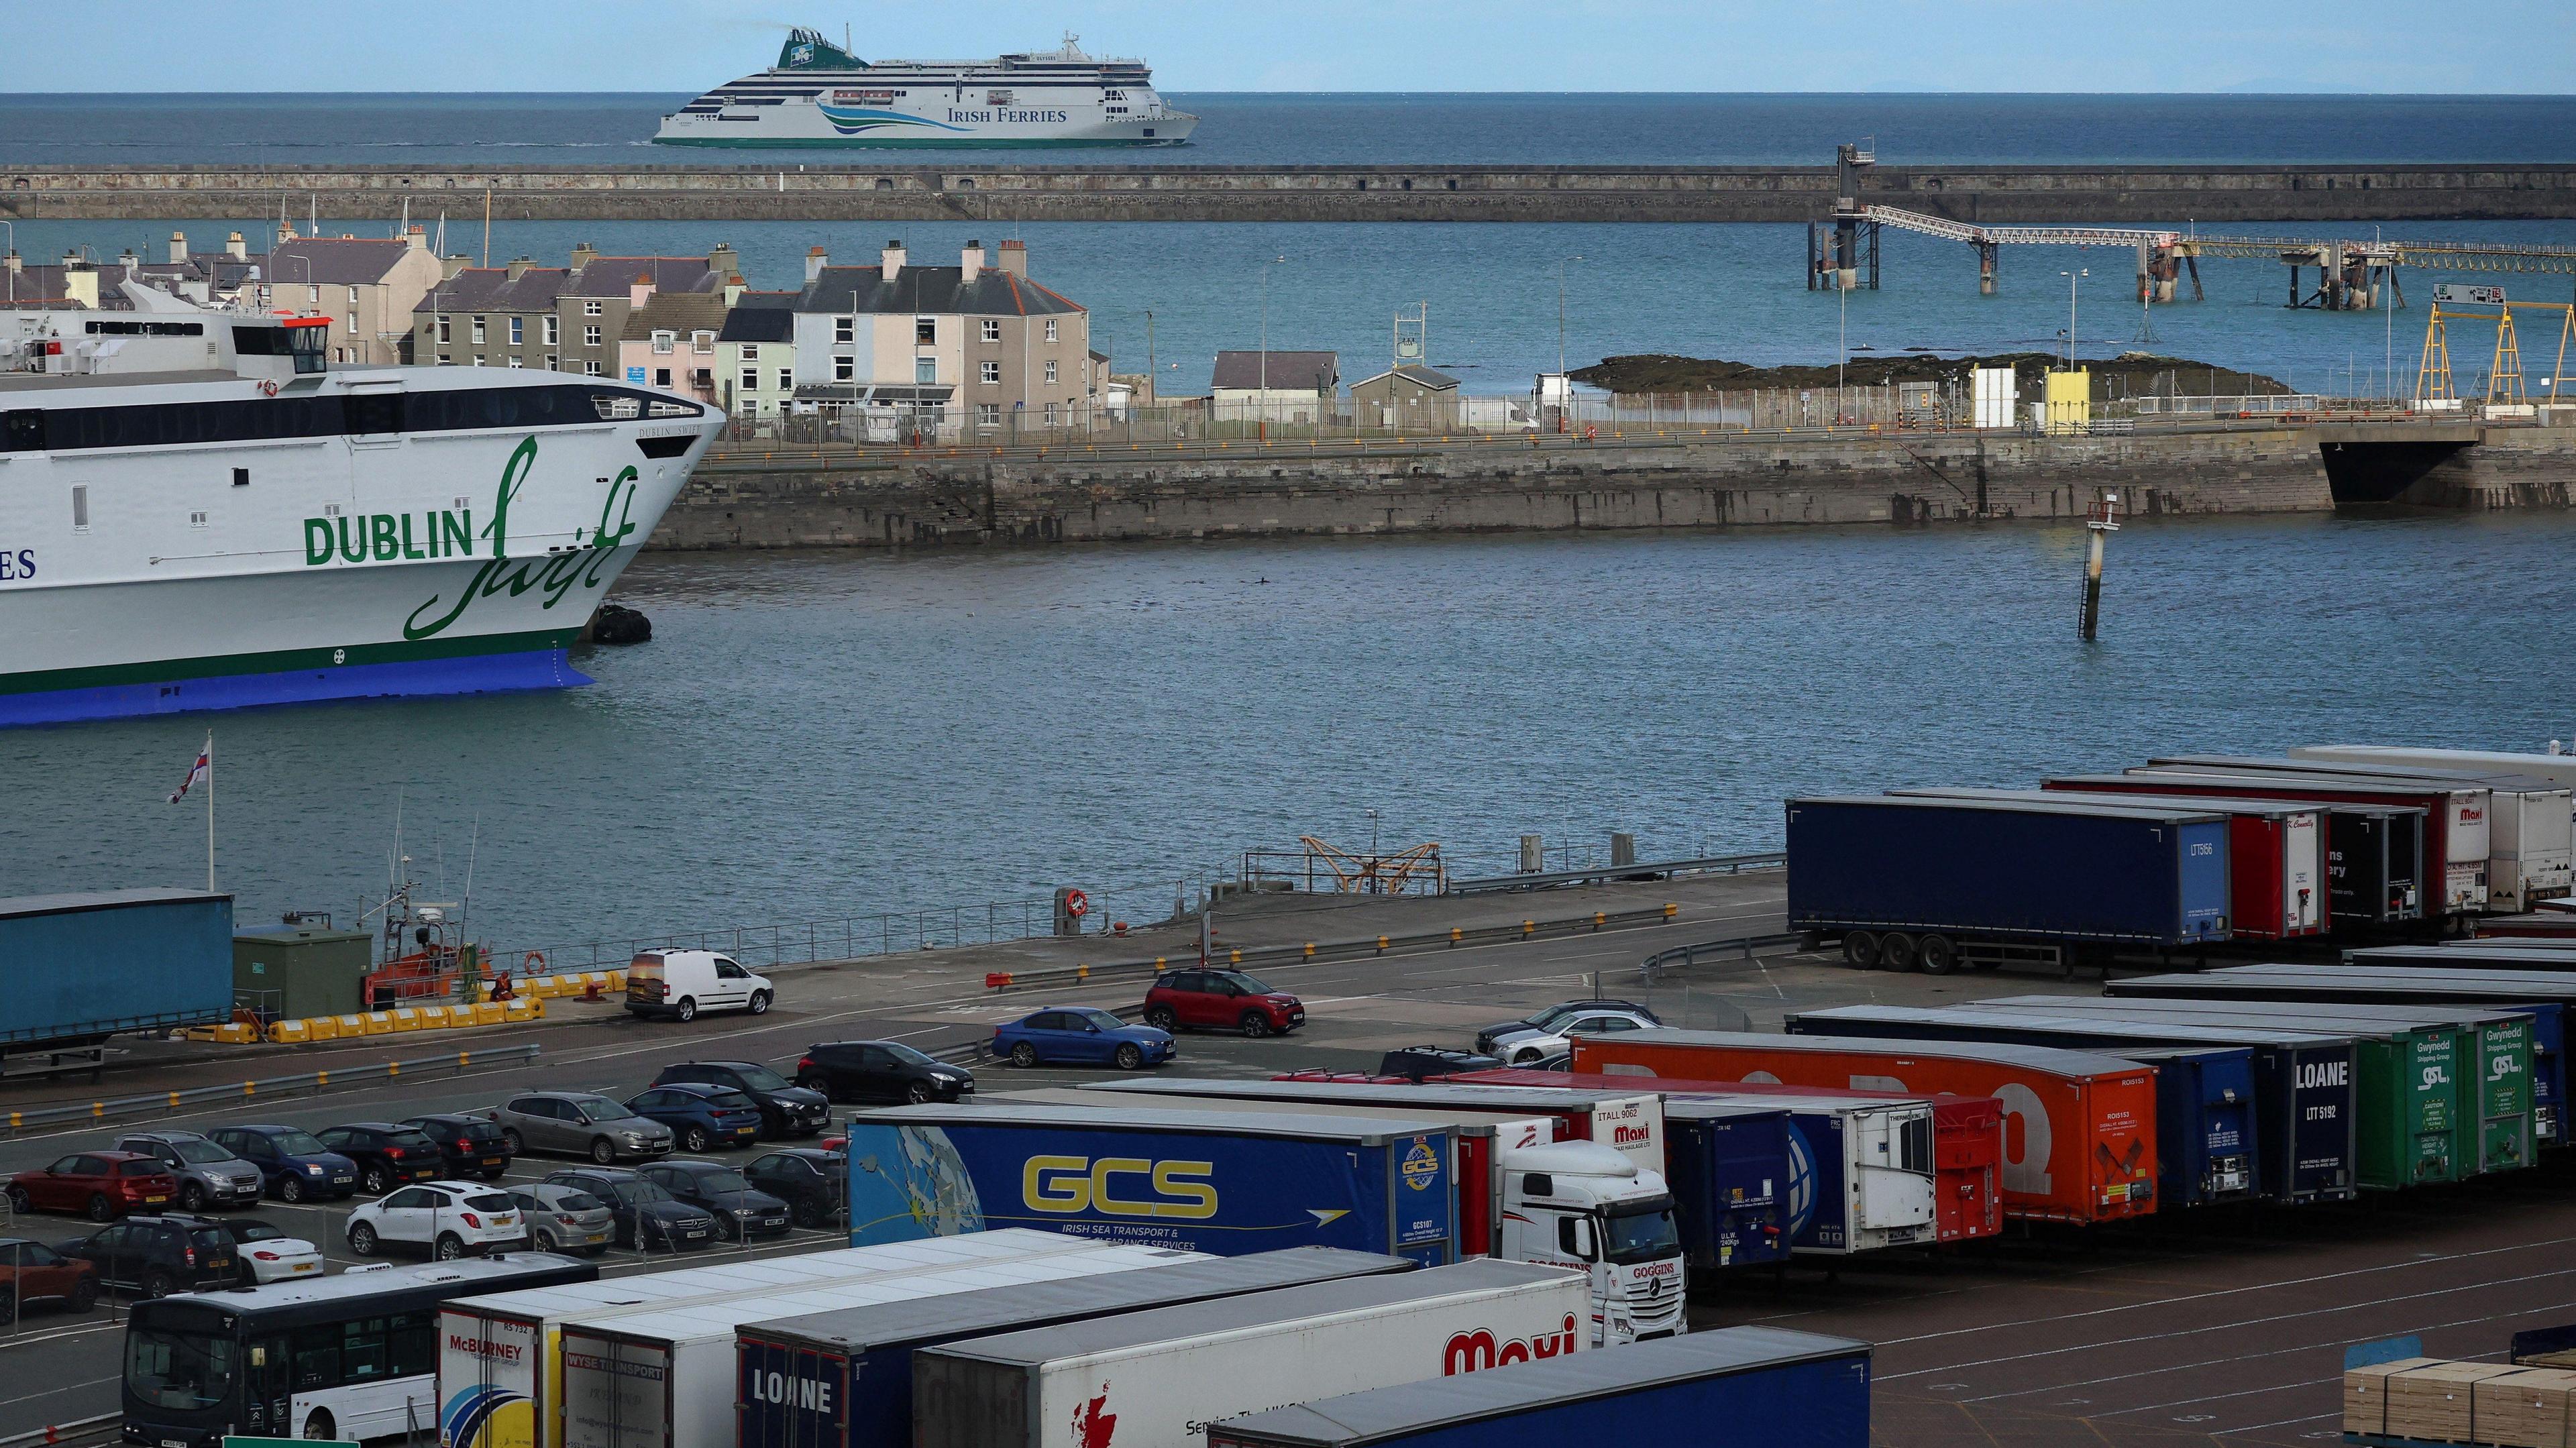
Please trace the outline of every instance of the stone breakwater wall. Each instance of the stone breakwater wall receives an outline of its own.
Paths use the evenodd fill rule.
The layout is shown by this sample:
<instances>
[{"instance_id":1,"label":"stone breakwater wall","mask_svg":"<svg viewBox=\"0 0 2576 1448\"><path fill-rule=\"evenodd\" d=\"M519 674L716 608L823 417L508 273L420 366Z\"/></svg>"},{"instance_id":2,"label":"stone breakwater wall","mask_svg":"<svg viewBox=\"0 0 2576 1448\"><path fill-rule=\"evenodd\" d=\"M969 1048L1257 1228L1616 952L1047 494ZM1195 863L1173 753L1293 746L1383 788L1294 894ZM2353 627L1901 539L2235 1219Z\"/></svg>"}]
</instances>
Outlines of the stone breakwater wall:
<instances>
[{"instance_id":1,"label":"stone breakwater wall","mask_svg":"<svg viewBox=\"0 0 2576 1448\"><path fill-rule=\"evenodd\" d=\"M2320 512L2337 506L2317 442L2302 429L2286 427L2221 432L2056 439L1968 434L1531 447L1521 441L1424 448L1321 447L1210 455L1117 450L1044 456L869 457L836 465L739 449L711 456L662 520L650 546L667 549L834 547L882 548L991 543L1030 544L1215 538L1934 522L1972 517L2066 519L2082 515L2096 487L2117 487L2128 515Z\"/></svg>"},{"instance_id":2,"label":"stone breakwater wall","mask_svg":"<svg viewBox=\"0 0 2576 1448\"><path fill-rule=\"evenodd\" d=\"M408 197L416 220L441 210L457 222L481 211L488 191L495 217L532 220L1593 221L1796 222L1825 215L1833 199L1831 167L1062 165L1058 166L882 165L836 156L825 168L801 170L754 164L450 169L371 166L0 167L0 216L24 218L183 219L275 216L283 197L290 212L393 217ZM1967 221L2080 223L2576 218L2576 165L2417 165L2411 166L1882 166L1868 173L1862 199Z\"/></svg>"}]
</instances>

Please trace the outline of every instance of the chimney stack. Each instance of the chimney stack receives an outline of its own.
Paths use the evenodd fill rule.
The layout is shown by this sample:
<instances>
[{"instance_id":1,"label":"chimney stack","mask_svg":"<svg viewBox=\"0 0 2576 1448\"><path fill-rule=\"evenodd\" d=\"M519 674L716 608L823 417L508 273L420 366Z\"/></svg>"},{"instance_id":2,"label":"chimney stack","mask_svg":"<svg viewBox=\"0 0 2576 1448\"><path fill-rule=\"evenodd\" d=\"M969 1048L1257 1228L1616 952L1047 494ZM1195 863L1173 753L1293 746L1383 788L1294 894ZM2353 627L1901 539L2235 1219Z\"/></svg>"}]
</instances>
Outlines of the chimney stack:
<instances>
[{"instance_id":1,"label":"chimney stack","mask_svg":"<svg viewBox=\"0 0 2576 1448\"><path fill-rule=\"evenodd\" d=\"M739 272L727 273L723 280L722 292L728 310L738 304L746 289L745 280Z\"/></svg>"},{"instance_id":2,"label":"chimney stack","mask_svg":"<svg viewBox=\"0 0 2576 1448\"><path fill-rule=\"evenodd\" d=\"M99 277L96 267L80 259L75 253L65 258L65 291L68 298L78 306L89 309L97 309L99 304Z\"/></svg>"},{"instance_id":3,"label":"chimney stack","mask_svg":"<svg viewBox=\"0 0 2576 1448\"><path fill-rule=\"evenodd\" d=\"M980 240L969 240L961 252L961 282L971 284L977 280L985 262L985 252Z\"/></svg>"},{"instance_id":4,"label":"chimney stack","mask_svg":"<svg viewBox=\"0 0 2576 1448\"><path fill-rule=\"evenodd\" d=\"M5 267L7 274L16 275L21 273L23 269L23 261L21 255L14 248L5 256Z\"/></svg>"},{"instance_id":5,"label":"chimney stack","mask_svg":"<svg viewBox=\"0 0 2576 1448\"><path fill-rule=\"evenodd\" d=\"M237 230L229 234L225 246L225 254L233 260L247 260L246 241L242 233Z\"/></svg>"},{"instance_id":6,"label":"chimney stack","mask_svg":"<svg viewBox=\"0 0 2576 1448\"><path fill-rule=\"evenodd\" d=\"M881 252L881 277L884 282L891 283L895 281L907 260L907 252L901 239L889 239Z\"/></svg>"},{"instance_id":7,"label":"chimney stack","mask_svg":"<svg viewBox=\"0 0 2576 1448\"><path fill-rule=\"evenodd\" d=\"M631 281L629 290L630 308L641 309L656 290L651 273L647 270L638 273Z\"/></svg>"},{"instance_id":8,"label":"chimney stack","mask_svg":"<svg viewBox=\"0 0 2576 1448\"><path fill-rule=\"evenodd\" d=\"M738 253L729 243L719 242L708 255L709 270L715 275L720 285L724 277L741 272L741 261Z\"/></svg>"},{"instance_id":9,"label":"chimney stack","mask_svg":"<svg viewBox=\"0 0 2576 1448\"><path fill-rule=\"evenodd\" d=\"M819 280L824 270L829 264L828 252L824 247L816 246L810 248L804 264L804 280L806 284L811 285Z\"/></svg>"},{"instance_id":10,"label":"chimney stack","mask_svg":"<svg viewBox=\"0 0 2576 1448\"><path fill-rule=\"evenodd\" d=\"M1025 279L1029 276L1026 242L1017 239L1003 240L999 245L997 260L998 269L1013 276Z\"/></svg>"},{"instance_id":11,"label":"chimney stack","mask_svg":"<svg viewBox=\"0 0 2576 1448\"><path fill-rule=\"evenodd\" d=\"M451 280L471 265L471 257L464 254L454 254L442 259L441 272L442 281Z\"/></svg>"},{"instance_id":12,"label":"chimney stack","mask_svg":"<svg viewBox=\"0 0 2576 1448\"><path fill-rule=\"evenodd\" d=\"M590 243L585 241L575 245L570 254L570 268L577 272L599 258L600 252Z\"/></svg>"},{"instance_id":13,"label":"chimney stack","mask_svg":"<svg viewBox=\"0 0 2576 1448\"><path fill-rule=\"evenodd\" d=\"M169 244L168 262L173 265L182 265L188 261L188 243L184 232L174 230L170 237Z\"/></svg>"},{"instance_id":14,"label":"chimney stack","mask_svg":"<svg viewBox=\"0 0 2576 1448\"><path fill-rule=\"evenodd\" d=\"M429 243L424 227L415 223L409 227L404 238L408 251L426 251Z\"/></svg>"},{"instance_id":15,"label":"chimney stack","mask_svg":"<svg viewBox=\"0 0 2576 1448\"><path fill-rule=\"evenodd\" d=\"M534 263L531 257L523 255L510 261L506 267L507 278L511 281L517 280L533 269Z\"/></svg>"}]
</instances>

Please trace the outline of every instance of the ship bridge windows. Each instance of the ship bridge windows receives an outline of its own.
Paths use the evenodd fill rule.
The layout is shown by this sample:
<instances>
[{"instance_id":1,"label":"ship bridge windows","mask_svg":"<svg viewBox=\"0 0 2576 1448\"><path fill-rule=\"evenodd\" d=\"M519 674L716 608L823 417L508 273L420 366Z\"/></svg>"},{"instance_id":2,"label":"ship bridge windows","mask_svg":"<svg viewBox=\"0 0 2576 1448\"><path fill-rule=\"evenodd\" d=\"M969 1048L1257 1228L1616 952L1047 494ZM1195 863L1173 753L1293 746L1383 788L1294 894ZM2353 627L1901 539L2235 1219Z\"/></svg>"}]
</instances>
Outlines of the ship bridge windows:
<instances>
[{"instance_id":1,"label":"ship bridge windows","mask_svg":"<svg viewBox=\"0 0 2576 1448\"><path fill-rule=\"evenodd\" d=\"M582 425L647 417L648 400L632 395L601 394L582 386L507 386L369 393L113 406L11 410L0 423L0 450L20 452L179 446L345 436L384 438L393 434ZM652 416L695 417L702 411L693 404L655 400L650 402Z\"/></svg>"}]
</instances>

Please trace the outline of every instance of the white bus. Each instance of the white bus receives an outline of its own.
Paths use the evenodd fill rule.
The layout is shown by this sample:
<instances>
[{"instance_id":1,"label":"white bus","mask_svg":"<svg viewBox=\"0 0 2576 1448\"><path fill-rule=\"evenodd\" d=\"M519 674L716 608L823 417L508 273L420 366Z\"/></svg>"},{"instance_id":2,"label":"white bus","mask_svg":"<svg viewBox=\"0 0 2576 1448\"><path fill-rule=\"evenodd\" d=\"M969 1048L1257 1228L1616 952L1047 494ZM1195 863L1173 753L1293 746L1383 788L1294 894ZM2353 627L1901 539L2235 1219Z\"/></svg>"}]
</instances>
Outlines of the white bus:
<instances>
[{"instance_id":1,"label":"white bus","mask_svg":"<svg viewBox=\"0 0 2576 1448\"><path fill-rule=\"evenodd\" d=\"M134 1303L128 1325L122 1384L125 1441L163 1448L212 1448L226 1435L354 1440L437 1431L438 1308L453 1298L592 1280L599 1274L594 1264L549 1254L515 1253L502 1256L368 1270L230 1291L182 1294Z\"/></svg>"}]
</instances>

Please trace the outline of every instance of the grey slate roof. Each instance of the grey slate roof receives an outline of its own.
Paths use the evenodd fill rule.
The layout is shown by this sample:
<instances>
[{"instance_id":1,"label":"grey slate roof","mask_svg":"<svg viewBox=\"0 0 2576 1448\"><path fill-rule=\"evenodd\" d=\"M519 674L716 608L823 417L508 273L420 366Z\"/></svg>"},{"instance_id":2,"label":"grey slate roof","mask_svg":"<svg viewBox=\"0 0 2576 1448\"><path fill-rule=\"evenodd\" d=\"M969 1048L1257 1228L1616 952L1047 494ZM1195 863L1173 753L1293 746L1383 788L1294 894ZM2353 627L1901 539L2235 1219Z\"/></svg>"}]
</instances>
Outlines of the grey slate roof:
<instances>
[{"instance_id":1,"label":"grey slate roof","mask_svg":"<svg viewBox=\"0 0 2576 1448\"><path fill-rule=\"evenodd\" d=\"M1460 380L1425 366L1407 364L1375 375L1352 385L1359 388L1392 376L1435 390L1450 390L1460 386Z\"/></svg>"},{"instance_id":2,"label":"grey slate roof","mask_svg":"<svg viewBox=\"0 0 2576 1448\"><path fill-rule=\"evenodd\" d=\"M893 283L884 282L880 266L828 266L804 289L795 309L802 313L926 315L1029 316L1073 314L1084 310L1080 305L1032 281L987 266L971 284L964 281L962 267L904 266Z\"/></svg>"},{"instance_id":3,"label":"grey slate roof","mask_svg":"<svg viewBox=\"0 0 2576 1448\"><path fill-rule=\"evenodd\" d=\"M433 289L415 308L415 314L475 312L494 313L551 311L571 273L566 268L532 268L513 280L505 268L465 268Z\"/></svg>"},{"instance_id":4,"label":"grey slate roof","mask_svg":"<svg viewBox=\"0 0 2576 1448\"><path fill-rule=\"evenodd\" d=\"M13 281L0 276L0 309L63 308L69 304L68 268L57 264L25 264ZM113 262L96 265L99 310L129 310L131 305L118 288L127 275L127 267Z\"/></svg>"},{"instance_id":5,"label":"grey slate roof","mask_svg":"<svg viewBox=\"0 0 2576 1448\"><path fill-rule=\"evenodd\" d=\"M726 318L726 305L721 293L681 292L656 292L647 298L643 305L631 310L619 340L643 341L649 339L655 330L674 331L684 340L694 331L720 332Z\"/></svg>"},{"instance_id":6,"label":"grey slate roof","mask_svg":"<svg viewBox=\"0 0 2576 1448\"><path fill-rule=\"evenodd\" d=\"M784 343L793 341L795 305L800 293L744 291L726 317L718 339L722 342L762 343Z\"/></svg>"},{"instance_id":7,"label":"grey slate roof","mask_svg":"<svg viewBox=\"0 0 2576 1448\"><path fill-rule=\"evenodd\" d=\"M651 281L657 292L712 292L720 289L723 281L703 257L595 257L575 273L563 294L580 297L625 296L637 280Z\"/></svg>"},{"instance_id":8,"label":"grey slate roof","mask_svg":"<svg viewBox=\"0 0 2576 1448\"><path fill-rule=\"evenodd\" d=\"M1266 385L1271 391L1311 389L1320 393L1338 388L1337 354L1325 351L1269 351L1265 374L1263 355L1259 350L1217 352L1211 386L1219 389L1258 390Z\"/></svg>"},{"instance_id":9,"label":"grey slate roof","mask_svg":"<svg viewBox=\"0 0 2576 1448\"><path fill-rule=\"evenodd\" d=\"M380 282L409 249L407 241L393 239L342 238L314 238L280 242L271 250L266 278L270 284L368 285Z\"/></svg>"}]
</instances>

